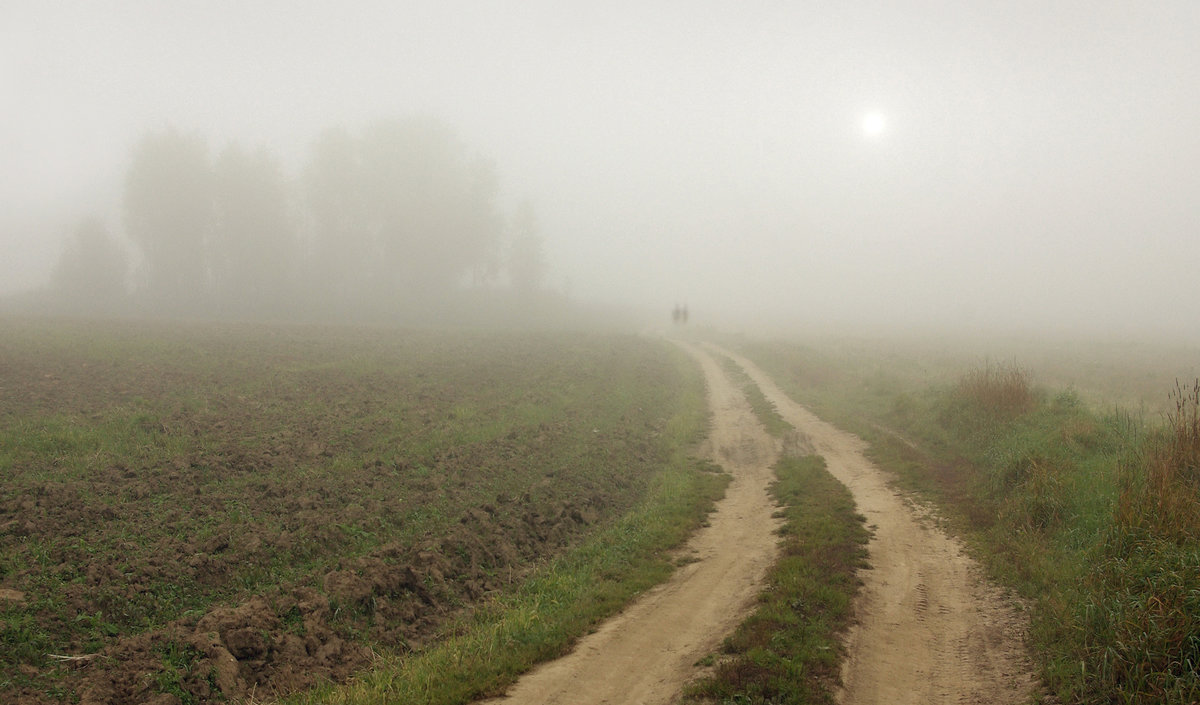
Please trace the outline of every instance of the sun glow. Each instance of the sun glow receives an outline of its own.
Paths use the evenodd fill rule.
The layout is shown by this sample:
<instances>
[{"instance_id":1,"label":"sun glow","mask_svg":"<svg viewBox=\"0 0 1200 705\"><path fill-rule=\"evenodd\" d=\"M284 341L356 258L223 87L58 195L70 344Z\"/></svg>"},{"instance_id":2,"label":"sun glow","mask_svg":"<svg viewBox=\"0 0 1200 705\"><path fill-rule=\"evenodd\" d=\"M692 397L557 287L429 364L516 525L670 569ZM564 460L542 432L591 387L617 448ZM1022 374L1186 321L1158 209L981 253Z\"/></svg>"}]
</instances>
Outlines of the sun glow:
<instances>
[{"instance_id":1,"label":"sun glow","mask_svg":"<svg viewBox=\"0 0 1200 705\"><path fill-rule=\"evenodd\" d=\"M861 126L864 137L871 139L877 139L881 137L886 130L887 126L886 118L883 114L876 112L872 112L864 115L861 121Z\"/></svg>"}]
</instances>

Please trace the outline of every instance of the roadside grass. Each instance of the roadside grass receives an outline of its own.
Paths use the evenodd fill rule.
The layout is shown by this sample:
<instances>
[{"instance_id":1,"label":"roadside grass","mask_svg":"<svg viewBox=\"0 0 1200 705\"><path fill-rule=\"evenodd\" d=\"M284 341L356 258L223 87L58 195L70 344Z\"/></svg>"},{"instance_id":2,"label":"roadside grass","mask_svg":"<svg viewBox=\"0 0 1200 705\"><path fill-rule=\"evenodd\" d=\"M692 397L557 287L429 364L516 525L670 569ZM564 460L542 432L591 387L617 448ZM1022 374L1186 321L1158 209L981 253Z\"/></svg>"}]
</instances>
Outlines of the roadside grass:
<instances>
[{"instance_id":1,"label":"roadside grass","mask_svg":"<svg viewBox=\"0 0 1200 705\"><path fill-rule=\"evenodd\" d=\"M842 649L838 636L850 623L852 602L860 584L856 571L866 565L868 532L848 490L827 472L821 456L783 457L774 468L778 478L771 490L785 520L780 559L767 575L767 585L753 614L726 640L710 674L687 688L684 703L810 703L831 704L838 679Z\"/></svg>"},{"instance_id":2,"label":"roadside grass","mask_svg":"<svg viewBox=\"0 0 1200 705\"><path fill-rule=\"evenodd\" d=\"M1024 595L1031 606L1030 642L1047 688L1062 703L1192 703L1200 700L1200 435L1200 385L1173 390L1177 410L1160 429L1118 409L1105 414L1089 409L1072 390L1054 392L1034 386L1030 374L1020 367L986 366L947 382L923 385L890 373L883 355L872 365L839 366L835 358L784 344L745 344L741 349L769 372L789 394L832 421L865 437L873 460L896 473L899 482L934 499L951 528L964 535L995 577Z\"/></svg>"},{"instance_id":3,"label":"roadside grass","mask_svg":"<svg viewBox=\"0 0 1200 705\"><path fill-rule=\"evenodd\" d=\"M1096 563L1088 575L1085 601L1079 610L1084 654L1094 676L1087 694L1117 691L1133 702L1200 703L1200 379L1186 387L1178 383L1170 395L1175 407L1164 428L1154 430L1132 458L1121 464L1114 522L1106 533Z\"/></svg>"}]
</instances>

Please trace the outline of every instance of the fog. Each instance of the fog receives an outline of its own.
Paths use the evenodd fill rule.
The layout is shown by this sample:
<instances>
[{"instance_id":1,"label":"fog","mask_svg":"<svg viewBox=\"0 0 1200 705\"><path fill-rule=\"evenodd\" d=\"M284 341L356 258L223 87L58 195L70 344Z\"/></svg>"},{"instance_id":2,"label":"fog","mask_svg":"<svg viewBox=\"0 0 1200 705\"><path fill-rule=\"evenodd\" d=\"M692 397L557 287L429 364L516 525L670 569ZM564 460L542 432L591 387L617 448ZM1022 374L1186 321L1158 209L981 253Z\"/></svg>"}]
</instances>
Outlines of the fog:
<instances>
[{"instance_id":1,"label":"fog","mask_svg":"<svg viewBox=\"0 0 1200 705\"><path fill-rule=\"evenodd\" d=\"M69 239L99 226L130 255L130 289L154 287L153 259L130 218L128 190L141 148L169 134L196 141L214 171L231 152L277 176L289 234L308 246L307 265L292 263L294 276L322 277L313 215L302 195L320 136L340 133L366 152L379 125L430 125L451 135L444 155L463 184L490 184L477 213L495 220L493 252L450 272L459 288L516 289L513 272L526 272L545 296L668 316L674 304L687 303L693 323L737 328L1052 331L1123 336L1196 336L1200 321L1195 271L1200 249L1200 2L1130 2L392 2L214 1L53 3L7 0L0 12L0 294L13 295L78 280L68 265ZM217 314L236 308L254 258L229 248L201 279L231 283L214 300ZM525 231L536 234L534 274L510 261ZM415 258L401 254L390 271L400 286L430 267L402 269Z\"/></svg>"}]
</instances>

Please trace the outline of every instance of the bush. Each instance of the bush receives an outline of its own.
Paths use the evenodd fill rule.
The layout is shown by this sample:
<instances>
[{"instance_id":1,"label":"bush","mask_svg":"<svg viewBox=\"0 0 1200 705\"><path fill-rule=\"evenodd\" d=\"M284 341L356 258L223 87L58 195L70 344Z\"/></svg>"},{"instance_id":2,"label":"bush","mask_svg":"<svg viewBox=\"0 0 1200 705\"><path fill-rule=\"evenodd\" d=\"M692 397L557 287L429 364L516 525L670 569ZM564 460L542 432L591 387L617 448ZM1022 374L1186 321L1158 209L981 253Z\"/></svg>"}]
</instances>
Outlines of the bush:
<instances>
[{"instance_id":1,"label":"bush","mask_svg":"<svg viewBox=\"0 0 1200 705\"><path fill-rule=\"evenodd\" d=\"M953 391L953 395L958 401L991 418L1001 420L1012 419L1031 410L1036 405L1030 372L1014 364L993 365L989 363L982 368L971 371L959 380Z\"/></svg>"}]
</instances>

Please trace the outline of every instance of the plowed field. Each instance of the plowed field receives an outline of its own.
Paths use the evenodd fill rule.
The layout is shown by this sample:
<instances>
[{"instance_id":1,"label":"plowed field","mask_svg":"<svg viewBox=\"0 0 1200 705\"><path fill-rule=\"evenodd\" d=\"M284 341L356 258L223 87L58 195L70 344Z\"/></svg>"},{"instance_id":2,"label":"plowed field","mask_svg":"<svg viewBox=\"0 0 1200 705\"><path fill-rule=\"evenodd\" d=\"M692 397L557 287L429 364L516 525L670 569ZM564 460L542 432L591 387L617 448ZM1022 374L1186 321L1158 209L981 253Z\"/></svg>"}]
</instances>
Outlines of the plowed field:
<instances>
[{"instance_id":1,"label":"plowed field","mask_svg":"<svg viewBox=\"0 0 1200 705\"><path fill-rule=\"evenodd\" d=\"M446 619L629 508L667 452L659 433L679 413L685 395L702 395L700 375L680 353L640 338L411 332L322 328L73 324L0 320L0 699L5 702L186 703L286 692L344 676L369 663L375 650L403 650L425 641Z\"/></svg>"}]
</instances>

